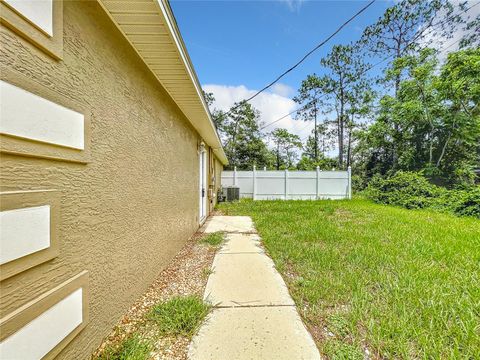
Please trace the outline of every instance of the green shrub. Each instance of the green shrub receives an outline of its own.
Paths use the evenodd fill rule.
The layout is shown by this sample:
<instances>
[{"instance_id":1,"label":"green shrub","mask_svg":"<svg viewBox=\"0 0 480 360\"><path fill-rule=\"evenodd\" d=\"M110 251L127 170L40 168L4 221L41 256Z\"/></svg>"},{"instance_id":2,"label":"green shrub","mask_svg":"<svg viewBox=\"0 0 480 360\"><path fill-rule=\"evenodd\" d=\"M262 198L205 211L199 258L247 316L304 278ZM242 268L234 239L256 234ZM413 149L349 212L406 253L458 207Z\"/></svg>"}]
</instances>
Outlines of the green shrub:
<instances>
[{"instance_id":1,"label":"green shrub","mask_svg":"<svg viewBox=\"0 0 480 360\"><path fill-rule=\"evenodd\" d=\"M480 186L479 186L466 190L454 190L446 192L449 198L444 201L450 203L450 208L455 214L463 216L472 216L480 218Z\"/></svg>"},{"instance_id":2,"label":"green shrub","mask_svg":"<svg viewBox=\"0 0 480 360\"><path fill-rule=\"evenodd\" d=\"M193 336L199 326L210 310L210 306L204 303L201 299L196 296L188 296L184 297L175 297L168 301L155 305L147 317L157 324L160 334L165 335L172 335L174 336L181 335L190 337Z\"/></svg>"},{"instance_id":3,"label":"green shrub","mask_svg":"<svg viewBox=\"0 0 480 360\"><path fill-rule=\"evenodd\" d=\"M352 190L356 192L358 192L362 191L366 188L367 184L365 177L358 175L352 175L351 182Z\"/></svg>"},{"instance_id":4,"label":"green shrub","mask_svg":"<svg viewBox=\"0 0 480 360\"><path fill-rule=\"evenodd\" d=\"M384 179L378 176L371 179L366 191L367 196L376 202L385 204L401 206L410 209L429 208L435 203L435 199L439 196L441 191L436 186L431 184L424 177L417 173L400 171L391 177Z\"/></svg>"},{"instance_id":5,"label":"green shrub","mask_svg":"<svg viewBox=\"0 0 480 360\"><path fill-rule=\"evenodd\" d=\"M390 177L386 178L382 178L378 176L372 178L365 192L366 196L378 203L400 206L409 209L416 209L429 208L440 211L448 212L462 216L472 216L480 218L480 187L475 187L465 190L449 190L432 184L424 177L420 173L400 171Z\"/></svg>"}]
</instances>

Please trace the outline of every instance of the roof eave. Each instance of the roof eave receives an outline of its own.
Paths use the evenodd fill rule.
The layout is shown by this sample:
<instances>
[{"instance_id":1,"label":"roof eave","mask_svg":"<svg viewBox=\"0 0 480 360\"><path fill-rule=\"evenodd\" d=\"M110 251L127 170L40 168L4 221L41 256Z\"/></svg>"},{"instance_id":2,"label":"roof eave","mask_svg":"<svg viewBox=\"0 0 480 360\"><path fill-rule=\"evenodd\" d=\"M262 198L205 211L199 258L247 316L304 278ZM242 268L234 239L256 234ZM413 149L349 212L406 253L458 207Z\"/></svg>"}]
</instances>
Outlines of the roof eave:
<instances>
[{"instance_id":1,"label":"roof eave","mask_svg":"<svg viewBox=\"0 0 480 360\"><path fill-rule=\"evenodd\" d=\"M203 94L201 87L177 25L173 13L167 0L146 0L141 3L131 2L121 4L121 11L117 11L118 1L100 0L100 4L110 18L146 65L184 114L187 119L198 132L207 145L213 149L216 156L224 165L228 164L228 160L225 154ZM140 34L143 38L150 36L148 43L152 43L146 51L157 50L156 46L164 46L178 55L167 61L175 61L178 66L176 66L177 75L181 75L182 81L180 85L170 77L168 71L156 69L155 64L152 66L152 61L142 55L145 51L141 44L137 46L134 36L139 34L125 33L125 26L142 26L142 23L133 24L120 22L119 17L138 16L139 12L137 11L139 6L146 6L149 13L158 19L159 24L168 34L171 41L154 39L159 34Z\"/></svg>"},{"instance_id":2,"label":"roof eave","mask_svg":"<svg viewBox=\"0 0 480 360\"><path fill-rule=\"evenodd\" d=\"M205 111L208 116L210 126L214 133L216 140L216 144L208 144L213 150L218 159L225 165L227 165L228 161L213 121L207 104L205 100L201 86L187 50L179 29L174 15L168 0L156 0L160 6L170 26L178 48L182 54L182 58L185 62L185 64L189 71L189 74L194 84Z\"/></svg>"}]
</instances>

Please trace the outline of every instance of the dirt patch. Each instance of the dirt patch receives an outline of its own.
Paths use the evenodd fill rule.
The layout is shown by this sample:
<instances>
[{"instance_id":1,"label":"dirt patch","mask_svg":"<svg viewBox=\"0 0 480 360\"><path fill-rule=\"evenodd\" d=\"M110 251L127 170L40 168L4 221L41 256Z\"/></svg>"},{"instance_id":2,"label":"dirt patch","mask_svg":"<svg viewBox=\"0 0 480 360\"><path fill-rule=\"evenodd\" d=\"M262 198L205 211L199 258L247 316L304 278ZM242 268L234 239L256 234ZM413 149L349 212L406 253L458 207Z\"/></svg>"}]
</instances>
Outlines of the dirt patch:
<instances>
[{"instance_id":1,"label":"dirt patch","mask_svg":"<svg viewBox=\"0 0 480 360\"><path fill-rule=\"evenodd\" d=\"M351 221L353 217L353 214L349 211L345 209L340 208L336 208L338 209L335 209L332 215L330 215L330 218L340 223Z\"/></svg>"},{"instance_id":2,"label":"dirt patch","mask_svg":"<svg viewBox=\"0 0 480 360\"><path fill-rule=\"evenodd\" d=\"M211 214L211 216L222 216L226 215L223 211L216 208L215 208Z\"/></svg>"},{"instance_id":3,"label":"dirt patch","mask_svg":"<svg viewBox=\"0 0 480 360\"><path fill-rule=\"evenodd\" d=\"M169 265L160 273L155 281L147 290L130 308L110 334L93 354L91 358L96 358L109 346L117 344L134 332L141 330L141 336L147 338L156 338L154 331L145 321L145 316L156 303L166 301L175 296L198 295L202 298L216 250L216 248L198 242L203 234L197 232L188 241L179 253L174 257ZM155 348L150 359L186 360L190 338L180 337L162 337L155 340Z\"/></svg>"}]
</instances>

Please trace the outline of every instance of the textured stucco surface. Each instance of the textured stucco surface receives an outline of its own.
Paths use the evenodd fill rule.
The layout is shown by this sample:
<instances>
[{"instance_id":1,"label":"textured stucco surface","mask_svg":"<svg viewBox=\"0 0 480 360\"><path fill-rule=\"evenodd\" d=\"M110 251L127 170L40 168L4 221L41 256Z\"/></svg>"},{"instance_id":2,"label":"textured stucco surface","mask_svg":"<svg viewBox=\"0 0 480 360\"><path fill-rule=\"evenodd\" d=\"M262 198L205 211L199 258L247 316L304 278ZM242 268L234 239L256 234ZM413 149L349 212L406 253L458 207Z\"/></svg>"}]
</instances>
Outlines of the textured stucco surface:
<instances>
[{"instance_id":1,"label":"textured stucco surface","mask_svg":"<svg viewBox=\"0 0 480 360\"><path fill-rule=\"evenodd\" d=\"M58 356L62 359L80 359L87 358L135 299L140 296L157 275L198 227L198 144L201 139L176 106L96 2L66 1L64 5L64 57L62 61L56 61L6 28L1 28L1 66L43 85L67 98L85 105L89 112L91 124L91 151L89 164L73 163L1 154L1 190L55 189L60 191L61 203L58 233L60 254L57 258L1 282L1 317L9 313L42 293L84 270L89 270L90 293L89 302L90 323Z\"/></svg>"},{"instance_id":2,"label":"textured stucco surface","mask_svg":"<svg viewBox=\"0 0 480 360\"><path fill-rule=\"evenodd\" d=\"M223 168L223 164L213 155L213 151L210 151L211 165L209 169L210 179L209 184L213 190L213 194L214 196L210 199L209 204L209 211L212 212L217 204L218 197L217 197L221 184L221 175Z\"/></svg>"}]
</instances>

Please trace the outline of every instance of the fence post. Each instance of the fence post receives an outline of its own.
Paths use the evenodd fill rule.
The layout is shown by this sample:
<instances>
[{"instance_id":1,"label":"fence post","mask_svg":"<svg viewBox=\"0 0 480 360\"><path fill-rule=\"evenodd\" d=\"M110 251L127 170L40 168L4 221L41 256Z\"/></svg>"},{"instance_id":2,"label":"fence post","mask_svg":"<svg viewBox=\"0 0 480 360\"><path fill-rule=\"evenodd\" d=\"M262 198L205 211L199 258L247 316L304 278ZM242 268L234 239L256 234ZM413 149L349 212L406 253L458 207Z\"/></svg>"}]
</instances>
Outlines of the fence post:
<instances>
[{"instance_id":1,"label":"fence post","mask_svg":"<svg viewBox=\"0 0 480 360\"><path fill-rule=\"evenodd\" d=\"M316 168L316 198L318 201L319 197L319 180L320 170L318 165Z\"/></svg>"},{"instance_id":2,"label":"fence post","mask_svg":"<svg viewBox=\"0 0 480 360\"><path fill-rule=\"evenodd\" d=\"M233 186L236 186L237 184L237 170L236 166L234 166L233 175Z\"/></svg>"},{"instance_id":3,"label":"fence post","mask_svg":"<svg viewBox=\"0 0 480 360\"><path fill-rule=\"evenodd\" d=\"M286 201L288 198L288 169L285 169L285 180L284 197Z\"/></svg>"},{"instance_id":4,"label":"fence post","mask_svg":"<svg viewBox=\"0 0 480 360\"><path fill-rule=\"evenodd\" d=\"M352 197L351 179L351 166L349 166L347 170L348 176L348 199L351 199Z\"/></svg>"},{"instance_id":5,"label":"fence post","mask_svg":"<svg viewBox=\"0 0 480 360\"><path fill-rule=\"evenodd\" d=\"M253 200L256 200L256 165L253 165Z\"/></svg>"}]
</instances>

